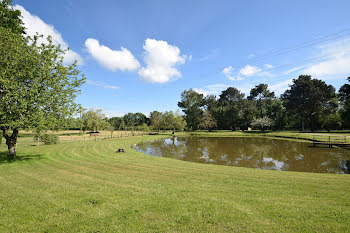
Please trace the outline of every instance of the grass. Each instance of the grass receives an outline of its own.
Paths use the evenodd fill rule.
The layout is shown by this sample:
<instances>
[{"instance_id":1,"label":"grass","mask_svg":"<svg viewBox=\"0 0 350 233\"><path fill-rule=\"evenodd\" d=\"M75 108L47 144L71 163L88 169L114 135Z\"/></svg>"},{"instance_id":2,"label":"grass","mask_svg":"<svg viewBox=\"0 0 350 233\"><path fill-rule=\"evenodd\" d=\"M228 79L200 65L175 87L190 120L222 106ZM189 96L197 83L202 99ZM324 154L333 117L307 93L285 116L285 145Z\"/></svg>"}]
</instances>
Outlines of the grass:
<instances>
[{"instance_id":1,"label":"grass","mask_svg":"<svg viewBox=\"0 0 350 233\"><path fill-rule=\"evenodd\" d=\"M350 232L350 175L289 172L200 164L165 158L152 157L135 151L127 146L143 141L152 140L165 136L140 136L97 141L65 143L47 146L19 146L17 150L19 157L15 160L8 160L5 156L5 145L0 145L0 232L233 232L237 231L280 232ZM126 153L114 153L119 148L124 148ZM223 132L222 135L235 133Z\"/></svg>"}]
</instances>

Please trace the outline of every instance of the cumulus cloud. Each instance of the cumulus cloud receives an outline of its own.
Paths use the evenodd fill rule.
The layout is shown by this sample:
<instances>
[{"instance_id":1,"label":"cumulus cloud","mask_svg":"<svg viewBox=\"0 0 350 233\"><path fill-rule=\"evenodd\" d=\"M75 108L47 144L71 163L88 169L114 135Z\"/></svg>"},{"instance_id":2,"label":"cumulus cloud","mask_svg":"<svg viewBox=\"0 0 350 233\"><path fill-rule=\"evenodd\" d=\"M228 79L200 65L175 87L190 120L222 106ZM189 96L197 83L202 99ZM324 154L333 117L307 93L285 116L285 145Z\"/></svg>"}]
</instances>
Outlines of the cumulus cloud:
<instances>
[{"instance_id":1,"label":"cumulus cloud","mask_svg":"<svg viewBox=\"0 0 350 233\"><path fill-rule=\"evenodd\" d=\"M241 69L240 68L240 72L238 72L242 75L247 77L252 76L262 71L261 69L255 66L247 65Z\"/></svg>"},{"instance_id":2,"label":"cumulus cloud","mask_svg":"<svg viewBox=\"0 0 350 233\"><path fill-rule=\"evenodd\" d=\"M181 76L181 73L173 66L180 64L184 64L187 56L180 55L180 49L173 45L169 45L166 41L158 40L147 38L143 47L145 51L144 60L146 67L141 68L138 73L142 79L148 82L157 83L164 83L174 79Z\"/></svg>"},{"instance_id":3,"label":"cumulus cloud","mask_svg":"<svg viewBox=\"0 0 350 233\"><path fill-rule=\"evenodd\" d=\"M222 75L223 73L225 77L230 80L235 81L243 80L243 78L239 75L233 75L234 69L232 66L229 66L227 67L222 70Z\"/></svg>"},{"instance_id":4,"label":"cumulus cloud","mask_svg":"<svg viewBox=\"0 0 350 233\"><path fill-rule=\"evenodd\" d=\"M20 11L22 16L22 20L26 29L26 34L33 37L37 33L44 35L45 39L43 38L39 39L39 43L47 43L46 37L50 35L54 44L57 45L61 45L61 48L66 49L70 46L63 40L62 36L54 27L54 26L46 23L36 15L33 15L29 12L21 5L15 5L14 8ZM78 62L78 64L82 64L83 60L80 55L72 50L68 50L64 56L64 63L73 63L76 59Z\"/></svg>"},{"instance_id":5,"label":"cumulus cloud","mask_svg":"<svg viewBox=\"0 0 350 233\"><path fill-rule=\"evenodd\" d=\"M250 65L246 65L237 72L234 73L234 68L231 66L229 66L223 69L222 72L225 76L227 78L230 80L236 81L243 80L247 77L256 76L271 76L273 75L266 71L264 71L258 67ZM266 64L265 67L271 69L272 67L272 65Z\"/></svg>"},{"instance_id":6,"label":"cumulus cloud","mask_svg":"<svg viewBox=\"0 0 350 233\"><path fill-rule=\"evenodd\" d=\"M88 38L85 42L85 45L88 51L96 61L106 68L113 71L119 70L124 71L130 71L137 70L140 66L140 64L130 51L123 47L119 50L113 50L106 46L100 44L98 40L92 38Z\"/></svg>"}]
</instances>

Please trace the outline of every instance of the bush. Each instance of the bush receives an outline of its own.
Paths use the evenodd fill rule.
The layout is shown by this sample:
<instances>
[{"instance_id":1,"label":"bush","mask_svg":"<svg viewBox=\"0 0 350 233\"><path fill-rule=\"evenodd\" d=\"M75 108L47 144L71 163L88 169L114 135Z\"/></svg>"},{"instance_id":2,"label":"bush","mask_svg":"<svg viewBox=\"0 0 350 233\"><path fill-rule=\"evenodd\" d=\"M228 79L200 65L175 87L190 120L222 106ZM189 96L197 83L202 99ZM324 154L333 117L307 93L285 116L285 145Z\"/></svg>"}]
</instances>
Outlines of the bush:
<instances>
[{"instance_id":1,"label":"bush","mask_svg":"<svg viewBox=\"0 0 350 233\"><path fill-rule=\"evenodd\" d=\"M38 140L46 145L57 144L59 141L59 136L54 134L45 134L38 136L39 135L34 136L34 141L37 142L38 142Z\"/></svg>"},{"instance_id":2,"label":"bush","mask_svg":"<svg viewBox=\"0 0 350 233\"><path fill-rule=\"evenodd\" d=\"M254 129L258 129L264 131L267 129L271 128L273 125L273 121L269 118L265 116L262 118L254 118L252 122L251 123L252 128Z\"/></svg>"}]
</instances>

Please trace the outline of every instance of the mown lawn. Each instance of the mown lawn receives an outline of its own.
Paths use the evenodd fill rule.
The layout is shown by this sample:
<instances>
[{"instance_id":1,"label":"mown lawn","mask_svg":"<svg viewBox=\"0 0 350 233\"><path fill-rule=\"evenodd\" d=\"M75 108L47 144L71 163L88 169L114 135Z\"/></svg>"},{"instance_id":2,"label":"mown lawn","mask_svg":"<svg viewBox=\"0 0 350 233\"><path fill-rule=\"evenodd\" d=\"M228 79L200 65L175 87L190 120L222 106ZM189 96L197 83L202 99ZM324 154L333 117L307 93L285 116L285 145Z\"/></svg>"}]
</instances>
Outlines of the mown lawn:
<instances>
[{"instance_id":1,"label":"mown lawn","mask_svg":"<svg viewBox=\"0 0 350 233\"><path fill-rule=\"evenodd\" d=\"M0 207L0 232L230 232L234 231L283 232L330 232L350 232L350 175L285 172L192 163L173 159L152 157L135 151L127 146L142 141L157 139L163 136L142 136L98 141L65 143L48 146L19 146L17 150L20 158L11 162L4 158L6 149L4 145L0 145ZM125 148L127 153L115 153L116 148Z\"/></svg>"}]
</instances>

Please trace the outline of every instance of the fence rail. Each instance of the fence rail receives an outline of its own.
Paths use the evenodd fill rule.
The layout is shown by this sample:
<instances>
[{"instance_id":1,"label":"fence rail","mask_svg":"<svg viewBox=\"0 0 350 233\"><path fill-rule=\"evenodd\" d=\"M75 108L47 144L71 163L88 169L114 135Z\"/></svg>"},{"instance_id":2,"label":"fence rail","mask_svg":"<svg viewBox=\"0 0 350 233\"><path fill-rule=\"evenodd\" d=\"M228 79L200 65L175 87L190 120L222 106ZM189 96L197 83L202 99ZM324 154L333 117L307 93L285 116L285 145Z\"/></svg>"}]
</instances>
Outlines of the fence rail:
<instances>
[{"instance_id":1,"label":"fence rail","mask_svg":"<svg viewBox=\"0 0 350 233\"><path fill-rule=\"evenodd\" d=\"M331 148L334 146L349 146L350 144L350 139L348 136L336 135L313 135L313 140L312 138L313 144L314 148L315 147L318 145L326 145L330 147Z\"/></svg>"}]
</instances>

